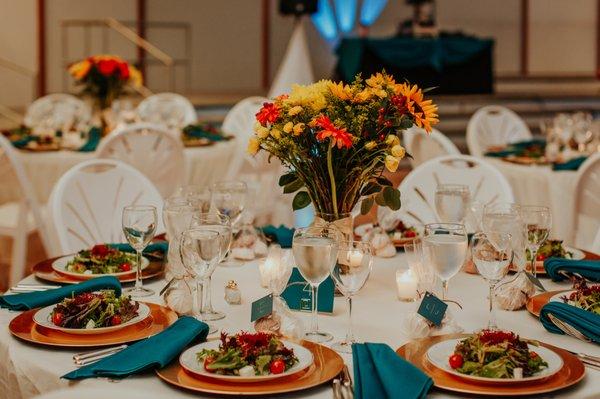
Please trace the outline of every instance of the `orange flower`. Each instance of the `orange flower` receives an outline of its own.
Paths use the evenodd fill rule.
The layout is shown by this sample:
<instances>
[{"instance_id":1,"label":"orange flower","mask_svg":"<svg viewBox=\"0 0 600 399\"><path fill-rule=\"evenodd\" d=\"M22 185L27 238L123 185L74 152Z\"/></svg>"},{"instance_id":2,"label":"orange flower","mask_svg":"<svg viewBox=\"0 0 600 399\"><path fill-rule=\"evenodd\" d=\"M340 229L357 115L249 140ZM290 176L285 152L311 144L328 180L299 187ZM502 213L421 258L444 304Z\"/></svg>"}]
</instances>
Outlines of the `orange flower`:
<instances>
[{"instance_id":1,"label":"orange flower","mask_svg":"<svg viewBox=\"0 0 600 399\"><path fill-rule=\"evenodd\" d=\"M424 128L428 132L430 132L433 125L439 122L437 111L437 106L430 100L424 100L422 90L416 85L411 86L407 84L396 85L396 93L406 96L407 100L408 109L414 117L415 123L418 127Z\"/></svg>"},{"instance_id":2,"label":"orange flower","mask_svg":"<svg viewBox=\"0 0 600 399\"><path fill-rule=\"evenodd\" d=\"M317 140L322 141L330 137L331 137L333 144L337 146L340 150L343 147L348 149L352 147L353 143L351 134L347 132L345 128L337 128L326 115L321 115L315 119L314 124L317 127L322 129L317 133Z\"/></svg>"},{"instance_id":3,"label":"orange flower","mask_svg":"<svg viewBox=\"0 0 600 399\"><path fill-rule=\"evenodd\" d=\"M274 104L265 102L262 107L256 115L257 121L261 123L261 125L265 126L269 123L273 123L276 122L280 115L280 111L278 107Z\"/></svg>"}]
</instances>

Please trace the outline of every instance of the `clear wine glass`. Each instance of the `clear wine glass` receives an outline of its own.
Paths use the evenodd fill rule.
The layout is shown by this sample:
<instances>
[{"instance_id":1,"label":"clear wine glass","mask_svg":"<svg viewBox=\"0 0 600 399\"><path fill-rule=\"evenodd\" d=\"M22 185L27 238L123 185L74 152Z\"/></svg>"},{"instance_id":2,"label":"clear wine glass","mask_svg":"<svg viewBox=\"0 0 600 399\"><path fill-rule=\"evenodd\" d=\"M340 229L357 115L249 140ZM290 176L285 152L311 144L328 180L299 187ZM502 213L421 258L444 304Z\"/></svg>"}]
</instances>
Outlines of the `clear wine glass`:
<instances>
[{"instance_id":1,"label":"clear wine glass","mask_svg":"<svg viewBox=\"0 0 600 399\"><path fill-rule=\"evenodd\" d=\"M191 227L207 227L220 233L220 254L219 263L223 261L229 250L232 240L232 229L229 217L221 214L216 212L210 212L196 213L191 222ZM203 318L208 321L219 320L225 318L225 313L214 310L212 304L211 282L212 276L212 272L204 281L204 295L202 313Z\"/></svg>"},{"instance_id":2,"label":"clear wine glass","mask_svg":"<svg viewBox=\"0 0 600 399\"><path fill-rule=\"evenodd\" d=\"M467 213L468 206L470 202L470 194L469 187L465 185L455 184L441 184L437 186L435 194L435 207L440 221L444 223L463 223Z\"/></svg>"},{"instance_id":3,"label":"clear wine glass","mask_svg":"<svg viewBox=\"0 0 600 399\"><path fill-rule=\"evenodd\" d=\"M442 281L443 291L442 300L447 299L448 284L449 280L459 272L465 261L467 254L468 242L466 230L463 224L449 223L434 223L425 225L423 241L423 250L428 252L428 258L432 265L436 274Z\"/></svg>"},{"instance_id":4,"label":"clear wine glass","mask_svg":"<svg viewBox=\"0 0 600 399\"><path fill-rule=\"evenodd\" d=\"M238 229L238 224L242 217L243 212L246 206L248 191L246 183L239 181L226 181L213 184L211 188L211 206L220 213L229 217L231 223L233 234L237 233ZM222 266L239 266L243 263L234 259L231 255L231 251L229 251L224 261L220 262Z\"/></svg>"},{"instance_id":5,"label":"clear wine glass","mask_svg":"<svg viewBox=\"0 0 600 399\"><path fill-rule=\"evenodd\" d=\"M512 256L512 250L510 246L511 237L509 233L493 231L487 233L479 232L472 237L471 242L472 259L476 266L481 276L486 280L489 285L489 317L487 329L495 330L498 329L494 308L494 295L496 284L505 277L508 272Z\"/></svg>"},{"instance_id":6,"label":"clear wine glass","mask_svg":"<svg viewBox=\"0 0 600 399\"><path fill-rule=\"evenodd\" d=\"M198 208L202 212L209 212L211 204L211 193L210 188L202 185L189 185L185 186L179 187L174 195L176 197L181 197L185 199L189 204Z\"/></svg>"},{"instance_id":7,"label":"clear wine glass","mask_svg":"<svg viewBox=\"0 0 600 399\"><path fill-rule=\"evenodd\" d=\"M552 217L549 207L541 206L525 205L527 206L521 206L521 215L526 235L527 245L531 259L531 272L533 276L536 276L537 271L535 266L537 254L539 249L549 236L550 230L552 226Z\"/></svg>"},{"instance_id":8,"label":"clear wine glass","mask_svg":"<svg viewBox=\"0 0 600 399\"><path fill-rule=\"evenodd\" d=\"M422 241L419 239L414 239L404 245L404 250L409 268L418 279L418 293L421 297L426 291L430 291L434 290L436 277L431 268L427 266L430 262L422 257L424 257Z\"/></svg>"},{"instance_id":9,"label":"clear wine glass","mask_svg":"<svg viewBox=\"0 0 600 399\"><path fill-rule=\"evenodd\" d=\"M341 241L338 245L338 250L337 261L331 273L332 278L336 286L346 299L348 306L348 325L345 339L332 345L332 349L342 353L352 353L352 344L356 342L353 332L352 323L352 302L353 296L364 286L372 269L373 257L370 243L355 241Z\"/></svg>"},{"instance_id":10,"label":"clear wine glass","mask_svg":"<svg viewBox=\"0 0 600 399\"><path fill-rule=\"evenodd\" d=\"M510 241L513 254L513 258L512 262L518 271L524 270L527 264L526 251L526 242L525 231L521 214L521 207L517 204L506 202L496 202L486 205L484 208L482 220L482 229L484 233L495 232L501 232L511 234L511 239Z\"/></svg>"},{"instance_id":11,"label":"clear wine glass","mask_svg":"<svg viewBox=\"0 0 600 399\"><path fill-rule=\"evenodd\" d=\"M312 314L311 329L305 334L305 339L315 342L325 342L332 339L332 335L328 333L320 331L318 327L318 287L330 274L336 263L338 252L338 242L340 239L340 234L338 230L334 228L309 227L296 230L293 237L292 250L296 264L302 276L312 286Z\"/></svg>"},{"instance_id":12,"label":"clear wine glass","mask_svg":"<svg viewBox=\"0 0 600 399\"><path fill-rule=\"evenodd\" d=\"M182 234L180 248L180 253L183 265L194 278L196 287L194 291L193 312L193 316L199 320L203 321L202 311L203 303L203 281L212 274L218 263L221 255L221 250L222 240L218 231L203 226L188 229ZM213 326L209 325L209 333L213 333L218 330Z\"/></svg>"},{"instance_id":13,"label":"clear wine glass","mask_svg":"<svg viewBox=\"0 0 600 399\"><path fill-rule=\"evenodd\" d=\"M149 296L153 294L153 290L143 287L141 266L142 262L142 252L154 236L157 226L158 217L156 207L148 205L132 205L124 208L122 214L122 229L128 242L136 252L136 279L134 287L124 291L132 296L139 297Z\"/></svg>"},{"instance_id":14,"label":"clear wine glass","mask_svg":"<svg viewBox=\"0 0 600 399\"><path fill-rule=\"evenodd\" d=\"M191 205L181 197L171 197L164 201L162 216L164 225L167 231L167 236L169 243L168 253L167 256L170 273L174 274L174 277L180 278L185 275L185 270L181 261L180 252L179 247L182 233L190 227L193 217L198 211L196 207Z\"/></svg>"}]
</instances>

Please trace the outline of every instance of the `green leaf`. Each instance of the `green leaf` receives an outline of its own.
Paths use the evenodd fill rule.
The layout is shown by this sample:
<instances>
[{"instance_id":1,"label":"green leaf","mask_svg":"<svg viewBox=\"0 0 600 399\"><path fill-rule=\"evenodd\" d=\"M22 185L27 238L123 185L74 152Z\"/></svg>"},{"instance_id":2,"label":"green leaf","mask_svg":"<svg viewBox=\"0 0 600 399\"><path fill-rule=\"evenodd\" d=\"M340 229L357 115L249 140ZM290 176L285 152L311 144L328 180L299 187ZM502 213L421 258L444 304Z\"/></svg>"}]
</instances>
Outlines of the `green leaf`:
<instances>
[{"instance_id":1,"label":"green leaf","mask_svg":"<svg viewBox=\"0 0 600 399\"><path fill-rule=\"evenodd\" d=\"M383 176L379 176L375 178L379 184L383 186L393 186L393 184L390 180Z\"/></svg>"},{"instance_id":2,"label":"green leaf","mask_svg":"<svg viewBox=\"0 0 600 399\"><path fill-rule=\"evenodd\" d=\"M375 202L380 206L386 206L386 200L383 194L384 191L380 191L382 192L377 193L374 198Z\"/></svg>"},{"instance_id":3,"label":"green leaf","mask_svg":"<svg viewBox=\"0 0 600 399\"><path fill-rule=\"evenodd\" d=\"M384 188L382 192L385 199L385 202L388 207L393 210L397 210L400 209L401 205L400 196L400 192L396 189L388 186Z\"/></svg>"},{"instance_id":4,"label":"green leaf","mask_svg":"<svg viewBox=\"0 0 600 399\"><path fill-rule=\"evenodd\" d=\"M403 118L400 119L399 128L402 129L407 129L413 126L414 123L412 119L403 117Z\"/></svg>"},{"instance_id":5,"label":"green leaf","mask_svg":"<svg viewBox=\"0 0 600 399\"><path fill-rule=\"evenodd\" d=\"M381 191L382 187L378 184L374 182L368 182L362 189L360 194L363 196L367 196Z\"/></svg>"},{"instance_id":6,"label":"green leaf","mask_svg":"<svg viewBox=\"0 0 600 399\"><path fill-rule=\"evenodd\" d=\"M297 179L284 186L284 191L283 189L284 194L292 193L298 190L304 186L304 182L299 179Z\"/></svg>"},{"instance_id":7,"label":"green leaf","mask_svg":"<svg viewBox=\"0 0 600 399\"><path fill-rule=\"evenodd\" d=\"M297 179L296 173L294 172L290 172L283 175L279 178L278 184L282 187L287 185Z\"/></svg>"},{"instance_id":8,"label":"green leaf","mask_svg":"<svg viewBox=\"0 0 600 399\"><path fill-rule=\"evenodd\" d=\"M311 203L311 199L307 192L305 191L299 191L295 196L293 200L292 205L294 211L300 209L304 208L310 204Z\"/></svg>"},{"instance_id":9,"label":"green leaf","mask_svg":"<svg viewBox=\"0 0 600 399\"><path fill-rule=\"evenodd\" d=\"M361 214L364 215L368 214L374 204L374 200L373 196L370 196L362 200L361 205Z\"/></svg>"}]
</instances>

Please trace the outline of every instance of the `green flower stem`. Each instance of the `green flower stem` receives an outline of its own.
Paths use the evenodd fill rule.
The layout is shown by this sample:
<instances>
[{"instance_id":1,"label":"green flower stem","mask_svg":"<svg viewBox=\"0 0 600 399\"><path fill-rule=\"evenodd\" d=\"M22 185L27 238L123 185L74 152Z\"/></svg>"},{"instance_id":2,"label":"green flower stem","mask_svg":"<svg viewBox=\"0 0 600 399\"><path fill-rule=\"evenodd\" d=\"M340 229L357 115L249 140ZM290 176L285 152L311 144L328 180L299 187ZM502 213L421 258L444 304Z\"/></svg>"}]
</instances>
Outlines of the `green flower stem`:
<instances>
[{"instance_id":1,"label":"green flower stem","mask_svg":"<svg viewBox=\"0 0 600 399\"><path fill-rule=\"evenodd\" d=\"M328 148L327 157L327 165L330 179L332 194L332 198L334 214L337 219L338 217L337 198L335 178L333 171L332 160L332 151L333 145L333 141Z\"/></svg>"}]
</instances>

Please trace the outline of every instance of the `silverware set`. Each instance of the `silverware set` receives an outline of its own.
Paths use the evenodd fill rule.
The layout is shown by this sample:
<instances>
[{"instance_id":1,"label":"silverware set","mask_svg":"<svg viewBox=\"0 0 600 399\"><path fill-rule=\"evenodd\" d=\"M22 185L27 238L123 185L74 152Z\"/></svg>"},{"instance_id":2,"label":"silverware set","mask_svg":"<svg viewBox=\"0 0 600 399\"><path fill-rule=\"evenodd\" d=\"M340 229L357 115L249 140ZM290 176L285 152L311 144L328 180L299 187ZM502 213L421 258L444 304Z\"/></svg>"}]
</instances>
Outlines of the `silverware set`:
<instances>
[{"instance_id":1,"label":"silverware set","mask_svg":"<svg viewBox=\"0 0 600 399\"><path fill-rule=\"evenodd\" d=\"M58 288L62 287L58 285L44 285L21 283L15 286L11 287L9 291L16 293L21 293L40 292Z\"/></svg>"},{"instance_id":2,"label":"silverware set","mask_svg":"<svg viewBox=\"0 0 600 399\"><path fill-rule=\"evenodd\" d=\"M353 385L347 365L345 365L342 371L333 381L333 395L334 399L353 399L354 397Z\"/></svg>"},{"instance_id":3,"label":"silverware set","mask_svg":"<svg viewBox=\"0 0 600 399\"><path fill-rule=\"evenodd\" d=\"M80 353L73 355L73 361L75 365L79 367L88 365L98 361L102 359L117 353L128 347L124 344L119 346L97 350L89 352Z\"/></svg>"},{"instance_id":4,"label":"silverware set","mask_svg":"<svg viewBox=\"0 0 600 399\"><path fill-rule=\"evenodd\" d=\"M553 322L553 324L567 335L568 335L588 343L593 342L570 324L559 319L552 314L548 314L549 319ZM587 366L596 370L600 370L600 357L588 355L584 353L580 353L569 351L571 353L576 356Z\"/></svg>"}]
</instances>

